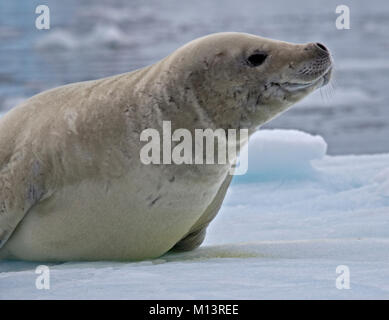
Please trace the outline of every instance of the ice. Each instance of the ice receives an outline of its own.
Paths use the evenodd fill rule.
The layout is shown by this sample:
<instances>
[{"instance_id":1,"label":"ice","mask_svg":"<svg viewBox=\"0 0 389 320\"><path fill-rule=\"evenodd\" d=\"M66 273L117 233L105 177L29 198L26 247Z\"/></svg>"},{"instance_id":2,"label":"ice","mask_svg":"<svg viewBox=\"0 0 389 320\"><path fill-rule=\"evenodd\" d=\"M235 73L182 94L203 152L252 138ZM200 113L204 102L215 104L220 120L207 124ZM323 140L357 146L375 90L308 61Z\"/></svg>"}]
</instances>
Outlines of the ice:
<instances>
[{"instance_id":1,"label":"ice","mask_svg":"<svg viewBox=\"0 0 389 320\"><path fill-rule=\"evenodd\" d=\"M306 174L312 170L311 161L315 159L321 159L326 153L327 145L323 138L319 136L315 136L296 130L261 130L256 132L250 139L249 151L248 176L251 178L259 176L263 179L273 179L281 175L296 176Z\"/></svg>"},{"instance_id":2,"label":"ice","mask_svg":"<svg viewBox=\"0 0 389 320\"><path fill-rule=\"evenodd\" d=\"M97 25L87 33L81 36L77 33L75 33L65 30L58 29L51 32L36 43L36 48L42 51L47 50L66 50L87 49L91 47L114 48L128 47L134 44L132 40L118 27L114 25Z\"/></svg>"},{"instance_id":3,"label":"ice","mask_svg":"<svg viewBox=\"0 0 389 320\"><path fill-rule=\"evenodd\" d=\"M61 49L66 49L68 50L73 49L78 47L79 41L69 32L65 30L58 29L51 32L46 36L41 39L37 42L36 47L43 50L44 49L48 49L52 50L56 49L60 50Z\"/></svg>"},{"instance_id":4,"label":"ice","mask_svg":"<svg viewBox=\"0 0 389 320\"><path fill-rule=\"evenodd\" d=\"M247 176L236 176L218 215L209 227L205 243L197 250L184 253L169 253L157 259L139 262L72 262L55 264L7 261L0 263L0 298L63 299L262 299L389 299L389 154L358 156L325 156L326 144L322 138L294 130L264 130L254 135L249 147L249 170ZM48 264L51 270L50 290L38 290L35 286L35 267L41 264ZM337 277L336 268L340 265L346 265L350 271L350 289L337 290L335 283Z\"/></svg>"}]
</instances>

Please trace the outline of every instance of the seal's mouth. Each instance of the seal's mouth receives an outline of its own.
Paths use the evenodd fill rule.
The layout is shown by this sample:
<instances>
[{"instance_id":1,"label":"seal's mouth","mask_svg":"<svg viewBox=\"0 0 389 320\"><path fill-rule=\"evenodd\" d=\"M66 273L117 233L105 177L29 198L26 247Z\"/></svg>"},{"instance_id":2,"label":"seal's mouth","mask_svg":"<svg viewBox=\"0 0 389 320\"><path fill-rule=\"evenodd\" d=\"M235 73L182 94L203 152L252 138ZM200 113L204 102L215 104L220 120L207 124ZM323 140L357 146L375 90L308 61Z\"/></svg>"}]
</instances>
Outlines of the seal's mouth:
<instances>
[{"instance_id":1,"label":"seal's mouth","mask_svg":"<svg viewBox=\"0 0 389 320\"><path fill-rule=\"evenodd\" d=\"M307 82L300 82L296 83L290 82L276 83L274 82L270 84L276 86L277 86L286 91L290 92L294 92L307 89L312 87L319 88L320 88L328 84L331 78L331 74L332 68L331 65L320 77L311 81Z\"/></svg>"}]
</instances>

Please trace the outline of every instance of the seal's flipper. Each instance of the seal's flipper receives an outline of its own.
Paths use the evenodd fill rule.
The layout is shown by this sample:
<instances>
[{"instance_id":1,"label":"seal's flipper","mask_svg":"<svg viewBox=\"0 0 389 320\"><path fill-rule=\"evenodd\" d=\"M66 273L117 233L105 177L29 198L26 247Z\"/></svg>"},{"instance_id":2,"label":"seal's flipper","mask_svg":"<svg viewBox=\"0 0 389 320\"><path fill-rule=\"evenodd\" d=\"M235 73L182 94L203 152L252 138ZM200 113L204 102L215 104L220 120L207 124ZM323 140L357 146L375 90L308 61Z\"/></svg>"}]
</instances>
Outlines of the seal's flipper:
<instances>
[{"instance_id":1,"label":"seal's flipper","mask_svg":"<svg viewBox=\"0 0 389 320\"><path fill-rule=\"evenodd\" d=\"M203 227L203 228L191 233L186 236L176 244L173 248L174 251L189 251L195 249L200 246L203 241L204 241L206 233L206 227Z\"/></svg>"},{"instance_id":2,"label":"seal's flipper","mask_svg":"<svg viewBox=\"0 0 389 320\"><path fill-rule=\"evenodd\" d=\"M177 251L189 251L199 247L204 240L206 234L206 230L209 224L214 218L217 214L221 206L226 194L228 188L231 182L233 175L228 174L221 186L213 201L210 204L200 218L192 228L189 233L174 246L172 250Z\"/></svg>"},{"instance_id":3,"label":"seal's flipper","mask_svg":"<svg viewBox=\"0 0 389 320\"><path fill-rule=\"evenodd\" d=\"M14 231L19 223L27 213L42 197L44 193L43 182L43 178L41 174L41 167L38 161L34 160L28 161L25 156L27 151L16 153L8 160L6 164L0 167L0 248L3 247Z\"/></svg>"}]
</instances>

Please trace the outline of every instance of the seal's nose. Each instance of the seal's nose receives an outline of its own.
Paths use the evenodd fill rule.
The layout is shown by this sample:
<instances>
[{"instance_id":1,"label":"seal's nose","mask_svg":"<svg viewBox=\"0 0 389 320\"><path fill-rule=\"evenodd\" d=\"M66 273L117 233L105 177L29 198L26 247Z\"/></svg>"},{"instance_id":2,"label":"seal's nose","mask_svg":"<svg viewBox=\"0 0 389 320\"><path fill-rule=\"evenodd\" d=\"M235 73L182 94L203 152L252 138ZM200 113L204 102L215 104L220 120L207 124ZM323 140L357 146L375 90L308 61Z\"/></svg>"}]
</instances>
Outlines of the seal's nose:
<instances>
[{"instance_id":1,"label":"seal's nose","mask_svg":"<svg viewBox=\"0 0 389 320\"><path fill-rule=\"evenodd\" d=\"M313 55L310 57L315 58L319 57L322 58L329 58L331 55L329 50L326 46L321 43L317 42L316 43L312 42L307 44L306 45L304 50L308 52L308 54Z\"/></svg>"},{"instance_id":2,"label":"seal's nose","mask_svg":"<svg viewBox=\"0 0 389 320\"><path fill-rule=\"evenodd\" d=\"M315 43L314 45L321 50L328 53L329 51L323 44L319 43Z\"/></svg>"}]
</instances>

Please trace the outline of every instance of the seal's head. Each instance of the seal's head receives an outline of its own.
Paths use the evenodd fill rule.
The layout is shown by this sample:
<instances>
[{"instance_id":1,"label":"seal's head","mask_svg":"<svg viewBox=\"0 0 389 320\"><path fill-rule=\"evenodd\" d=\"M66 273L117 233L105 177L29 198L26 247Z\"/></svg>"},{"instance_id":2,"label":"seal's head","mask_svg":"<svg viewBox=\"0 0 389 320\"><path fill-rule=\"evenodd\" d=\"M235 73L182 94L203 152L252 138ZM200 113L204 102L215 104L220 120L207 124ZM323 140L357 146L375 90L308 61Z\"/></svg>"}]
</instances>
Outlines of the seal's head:
<instances>
[{"instance_id":1,"label":"seal's head","mask_svg":"<svg viewBox=\"0 0 389 320\"><path fill-rule=\"evenodd\" d=\"M169 58L171 66L185 71L179 79L180 83L195 93L198 102L203 105L209 115L221 126L254 128L268 121L314 90L327 84L331 78L332 61L330 52L325 46L319 43L296 44L269 39L242 33L218 33L194 40L177 51Z\"/></svg>"}]
</instances>

